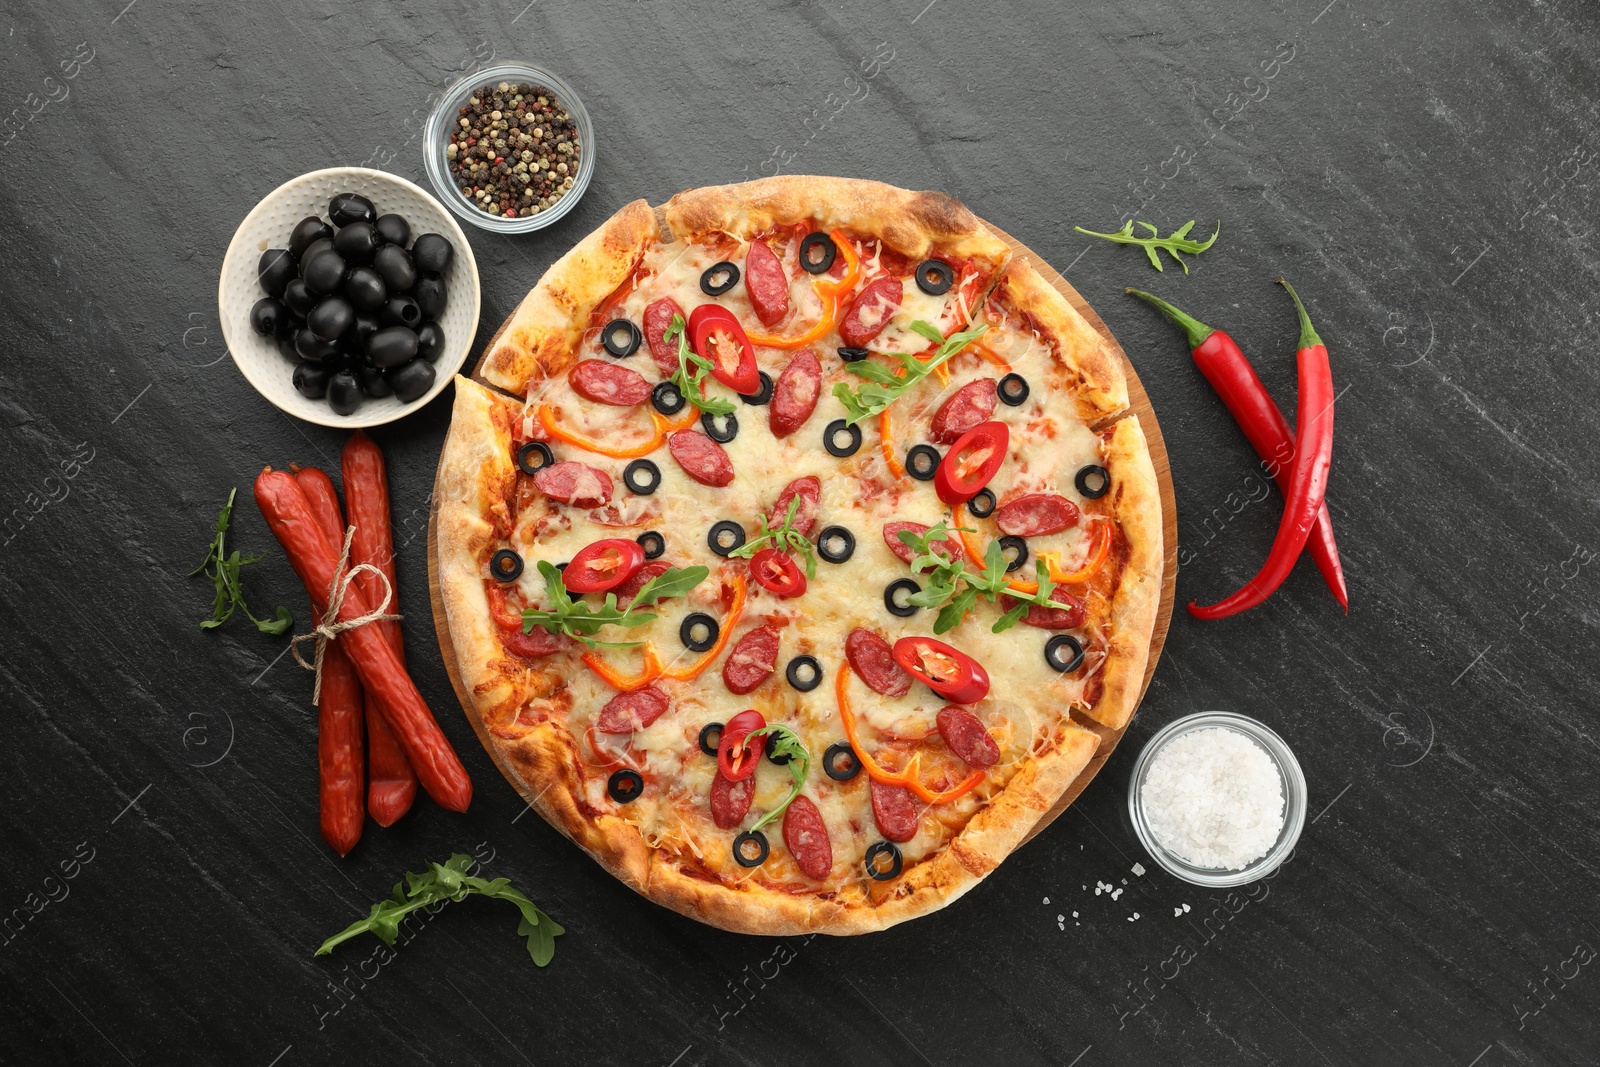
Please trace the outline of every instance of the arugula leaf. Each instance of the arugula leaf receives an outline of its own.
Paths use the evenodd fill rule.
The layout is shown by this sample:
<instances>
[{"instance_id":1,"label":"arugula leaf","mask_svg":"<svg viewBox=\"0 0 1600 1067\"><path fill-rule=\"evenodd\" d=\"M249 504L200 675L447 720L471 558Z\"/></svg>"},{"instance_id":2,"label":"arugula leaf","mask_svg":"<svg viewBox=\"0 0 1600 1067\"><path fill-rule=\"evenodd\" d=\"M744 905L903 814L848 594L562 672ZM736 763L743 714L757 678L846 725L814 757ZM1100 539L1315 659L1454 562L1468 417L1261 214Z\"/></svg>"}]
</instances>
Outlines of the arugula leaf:
<instances>
[{"instance_id":1,"label":"arugula leaf","mask_svg":"<svg viewBox=\"0 0 1600 1067\"><path fill-rule=\"evenodd\" d=\"M798 492L790 501L784 520L776 529L770 529L764 515L759 518L760 534L729 554L733 557L749 559L759 550L769 545L785 552L801 555L805 561L805 569L808 580L815 578L817 563L812 544L793 525L801 500Z\"/></svg>"},{"instance_id":2,"label":"arugula leaf","mask_svg":"<svg viewBox=\"0 0 1600 1067\"><path fill-rule=\"evenodd\" d=\"M678 370L670 379L680 389L688 403L705 413L715 416L731 415L737 408L732 402L721 398L707 397L703 390L706 378L713 368L712 362L692 352L687 338L685 321L681 315L675 314L663 336L669 342L676 338L678 345Z\"/></svg>"},{"instance_id":3,"label":"arugula leaf","mask_svg":"<svg viewBox=\"0 0 1600 1067\"><path fill-rule=\"evenodd\" d=\"M232 510L237 492L235 487L219 512L213 531L214 535L205 558L188 576L204 574L214 582L214 595L211 618L201 621L200 628L205 631L221 626L238 608L242 608L261 633L276 636L288 632L294 621L284 607L278 605L275 618L263 620L253 615L245 601L240 578L241 567L265 559L266 552L243 558L237 549L229 553L226 548L226 536L230 527Z\"/></svg>"},{"instance_id":4,"label":"arugula leaf","mask_svg":"<svg viewBox=\"0 0 1600 1067\"><path fill-rule=\"evenodd\" d=\"M603 605L596 607L581 599L574 599L564 585L561 571L547 561L537 561L537 568L545 580L549 607L523 609L523 633L531 632L534 625L542 626L551 633L571 637L592 648L604 646L618 648L636 647L642 642L618 642L599 640L595 635L607 625L635 628L656 620L656 614L640 610L666 598L683 595L707 577L710 569L704 566L672 568L648 581L626 606L619 606L615 593L607 592Z\"/></svg>"},{"instance_id":5,"label":"arugula leaf","mask_svg":"<svg viewBox=\"0 0 1600 1067\"><path fill-rule=\"evenodd\" d=\"M1159 272L1164 272L1164 268L1157 254L1157 249L1165 251L1183 268L1185 275L1189 272L1188 266L1179 253L1197 255L1209 249L1220 234L1220 220L1214 233L1207 241L1199 242L1187 237L1195 223L1192 219L1166 238L1160 237L1158 227L1140 220L1138 225L1148 230L1150 237L1138 237L1133 234L1134 220L1128 219L1117 233L1099 233L1079 227L1074 227L1077 232L1123 244L1136 244L1143 248L1152 266Z\"/></svg>"},{"instance_id":6,"label":"arugula leaf","mask_svg":"<svg viewBox=\"0 0 1600 1067\"><path fill-rule=\"evenodd\" d=\"M988 330L987 324L980 324L968 330L955 333L947 338L933 325L923 320L916 320L909 325L912 330L938 345L932 356L925 361L910 353L891 353L890 357L901 363L898 371L870 360L845 364L845 370L867 381L853 390L844 382L835 383L833 394L847 411L846 424L853 424L881 413L909 389L961 351L969 343Z\"/></svg>"},{"instance_id":7,"label":"arugula leaf","mask_svg":"<svg viewBox=\"0 0 1600 1067\"><path fill-rule=\"evenodd\" d=\"M969 568L963 558L951 559L933 550L932 545L951 536L952 531L944 521L919 534L905 529L896 535L913 551L912 572L924 575L923 589L907 598L908 602L921 607L940 609L933 628L935 634L943 634L958 626L980 596L994 604L1002 594L1020 601L993 624L992 632L1001 633L1017 624L1031 606L1051 606L1049 598L1055 587L1044 560L1035 561L1039 589L1032 595L1011 589L1003 553L997 540L990 542L985 554L984 569L980 572ZM960 532L971 532L963 528L956 528Z\"/></svg>"},{"instance_id":8,"label":"arugula leaf","mask_svg":"<svg viewBox=\"0 0 1600 1067\"><path fill-rule=\"evenodd\" d=\"M767 735L776 737L773 756L789 756L787 764L792 780L790 793L782 802L764 815L751 828L751 832L758 831L778 819L803 789L810 766L810 755L797 734L789 726L773 723L747 734L746 745L752 739Z\"/></svg>"},{"instance_id":9,"label":"arugula leaf","mask_svg":"<svg viewBox=\"0 0 1600 1067\"><path fill-rule=\"evenodd\" d=\"M343 942L361 934L370 932L392 947L397 941L402 920L411 912L444 902L458 902L473 894L512 902L521 912L517 933L526 938L527 951L536 966L543 967L550 963L554 953L554 938L563 934L565 930L519 891L511 887L507 877L488 880L467 874L473 862L470 856L456 852L445 864L431 863L424 874L405 873L405 888L397 882L390 898L372 905L368 916L328 939L317 949L315 955L326 955Z\"/></svg>"}]
</instances>

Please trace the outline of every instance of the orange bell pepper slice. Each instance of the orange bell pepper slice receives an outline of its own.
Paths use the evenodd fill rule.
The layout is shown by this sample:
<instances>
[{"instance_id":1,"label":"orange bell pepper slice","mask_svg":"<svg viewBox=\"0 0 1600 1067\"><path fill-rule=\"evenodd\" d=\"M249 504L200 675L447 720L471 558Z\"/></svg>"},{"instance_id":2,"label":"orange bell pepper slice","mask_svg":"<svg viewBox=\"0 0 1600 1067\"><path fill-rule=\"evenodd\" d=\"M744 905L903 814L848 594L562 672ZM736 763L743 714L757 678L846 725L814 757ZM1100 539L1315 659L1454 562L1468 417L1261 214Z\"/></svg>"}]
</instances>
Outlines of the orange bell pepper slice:
<instances>
[{"instance_id":1,"label":"orange bell pepper slice","mask_svg":"<svg viewBox=\"0 0 1600 1067\"><path fill-rule=\"evenodd\" d=\"M733 579L734 595L728 611L721 624L719 635L713 646L694 661L684 666L662 670L659 676L681 681L691 680L699 675L717 659L730 641L733 629L742 615L747 596L747 580L742 574Z\"/></svg>"},{"instance_id":2,"label":"orange bell pepper slice","mask_svg":"<svg viewBox=\"0 0 1600 1067\"><path fill-rule=\"evenodd\" d=\"M1058 552L1041 552L1038 557L1046 563L1051 581L1057 585L1086 583L1097 573L1108 557L1112 542L1112 522L1106 519L1097 526L1088 557L1082 567L1075 571L1063 571ZM959 530L958 535L968 557L981 566L984 561L984 554L969 532ZM1038 582L1018 580L1008 583L1008 589L1030 595L1038 592ZM952 509L952 517L955 525L960 526L963 508L960 504Z\"/></svg>"},{"instance_id":3,"label":"orange bell pepper slice","mask_svg":"<svg viewBox=\"0 0 1600 1067\"><path fill-rule=\"evenodd\" d=\"M813 290L822 298L823 308L820 318L812 327L796 337L785 337L747 332L747 339L754 345L782 349L797 349L818 340L829 332L837 323L841 309L842 297L853 288L860 274L860 261L853 245L835 229L829 233L847 266L842 276L836 280L824 274L813 281Z\"/></svg>"},{"instance_id":4,"label":"orange bell pepper slice","mask_svg":"<svg viewBox=\"0 0 1600 1067\"><path fill-rule=\"evenodd\" d=\"M581 657L581 661L612 687L620 691L629 692L644 687L659 678L663 672L663 665L652 643L647 641L644 646L644 660L640 673L631 676L620 673L594 650L587 651Z\"/></svg>"},{"instance_id":5,"label":"orange bell pepper slice","mask_svg":"<svg viewBox=\"0 0 1600 1067\"><path fill-rule=\"evenodd\" d=\"M554 409L548 405L541 405L538 411L538 418L541 425L550 436L573 445L583 450L614 458L636 458L650 454L663 445L669 432L690 428L699 419L699 412L691 406L686 408L688 413L681 422L676 423L653 411L649 413L654 427L652 436L644 442L632 446L620 447L604 443L563 428L557 423Z\"/></svg>"},{"instance_id":6,"label":"orange bell pepper slice","mask_svg":"<svg viewBox=\"0 0 1600 1067\"><path fill-rule=\"evenodd\" d=\"M905 470L896 453L893 442L893 425L891 413L889 408L884 408L879 417L880 447L885 461L892 474L897 478L905 476Z\"/></svg>"},{"instance_id":7,"label":"orange bell pepper slice","mask_svg":"<svg viewBox=\"0 0 1600 1067\"><path fill-rule=\"evenodd\" d=\"M936 792L927 788L917 776L920 755L914 755L902 772L891 772L882 767L862 747L857 736L856 723L848 698L847 685L852 672L845 661L838 668L835 686L837 706L847 739L863 767L873 779L883 784L906 787L930 805L952 801L969 792L985 779L987 773L978 769L951 789Z\"/></svg>"}]
</instances>

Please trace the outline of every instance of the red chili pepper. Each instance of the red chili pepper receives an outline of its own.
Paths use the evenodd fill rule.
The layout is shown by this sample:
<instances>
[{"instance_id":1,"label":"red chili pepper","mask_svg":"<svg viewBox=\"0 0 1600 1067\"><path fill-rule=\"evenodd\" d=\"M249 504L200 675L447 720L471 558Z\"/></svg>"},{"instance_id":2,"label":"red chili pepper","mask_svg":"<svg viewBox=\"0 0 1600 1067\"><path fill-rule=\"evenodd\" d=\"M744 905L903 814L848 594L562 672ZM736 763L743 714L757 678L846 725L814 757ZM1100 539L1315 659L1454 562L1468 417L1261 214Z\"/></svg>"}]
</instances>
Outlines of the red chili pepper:
<instances>
[{"instance_id":1,"label":"red chili pepper","mask_svg":"<svg viewBox=\"0 0 1600 1067\"><path fill-rule=\"evenodd\" d=\"M749 734L764 727L766 723L760 712L752 709L737 713L724 725L718 747L718 769L720 774L731 782L741 781L754 773L764 751L764 744L759 744L752 750L745 742Z\"/></svg>"},{"instance_id":2,"label":"red chili pepper","mask_svg":"<svg viewBox=\"0 0 1600 1067\"><path fill-rule=\"evenodd\" d=\"M1009 443L1009 428L1004 422L992 421L982 423L963 434L952 446L935 472L934 485L939 499L948 505L964 504L987 485L1007 457Z\"/></svg>"},{"instance_id":3,"label":"red chili pepper","mask_svg":"<svg viewBox=\"0 0 1600 1067\"><path fill-rule=\"evenodd\" d=\"M716 304L701 304L690 313L687 323L691 345L694 351L712 364L711 372L716 379L739 393L747 395L760 391L759 371L753 349L742 326L731 311Z\"/></svg>"},{"instance_id":4,"label":"red chili pepper","mask_svg":"<svg viewBox=\"0 0 1600 1067\"><path fill-rule=\"evenodd\" d=\"M984 668L975 659L943 642L923 637L906 637L897 641L893 648L893 656L902 669L946 699L959 704L971 704L983 699L990 690L990 680Z\"/></svg>"},{"instance_id":5,"label":"red chili pepper","mask_svg":"<svg viewBox=\"0 0 1600 1067\"><path fill-rule=\"evenodd\" d=\"M1291 461L1295 454L1295 444L1283 414L1257 376L1247 357L1228 334L1200 322L1152 294L1129 288L1125 291L1155 305L1167 318L1186 332L1196 365L1225 404L1261 460L1267 464L1285 497L1291 489ZM1348 611L1347 588L1326 502L1317 513L1314 527L1307 541L1307 549L1331 593L1342 608Z\"/></svg>"},{"instance_id":6,"label":"red chili pepper","mask_svg":"<svg viewBox=\"0 0 1600 1067\"><path fill-rule=\"evenodd\" d=\"M1187 608L1196 618L1217 619L1240 613L1264 602L1289 574L1316 522L1325 497L1332 450L1334 393L1327 350L1311 324L1299 297L1286 281L1279 279L1296 304L1301 326L1297 358L1299 390L1294 462L1282 519L1268 557L1261 570L1238 591L1216 604L1203 606L1191 601Z\"/></svg>"},{"instance_id":7,"label":"red chili pepper","mask_svg":"<svg viewBox=\"0 0 1600 1067\"><path fill-rule=\"evenodd\" d=\"M569 591L579 594L605 592L622 584L634 575L645 562L644 551L636 541L623 538L610 538L593 542L578 551L563 572L561 581Z\"/></svg>"},{"instance_id":8,"label":"red chili pepper","mask_svg":"<svg viewBox=\"0 0 1600 1067\"><path fill-rule=\"evenodd\" d=\"M773 548L767 548L756 552L750 562L750 573L752 578L765 589L782 598L798 597L805 592L807 585L806 576L790 555Z\"/></svg>"}]
</instances>

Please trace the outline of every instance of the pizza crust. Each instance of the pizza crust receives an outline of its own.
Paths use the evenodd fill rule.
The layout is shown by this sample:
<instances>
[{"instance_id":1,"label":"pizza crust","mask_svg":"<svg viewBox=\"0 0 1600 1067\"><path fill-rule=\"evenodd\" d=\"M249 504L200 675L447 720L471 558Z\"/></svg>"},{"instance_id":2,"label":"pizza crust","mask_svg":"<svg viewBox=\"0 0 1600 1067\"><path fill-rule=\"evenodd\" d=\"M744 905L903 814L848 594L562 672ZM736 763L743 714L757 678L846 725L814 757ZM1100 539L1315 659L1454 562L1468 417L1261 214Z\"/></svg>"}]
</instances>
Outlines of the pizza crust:
<instances>
[{"instance_id":1,"label":"pizza crust","mask_svg":"<svg viewBox=\"0 0 1600 1067\"><path fill-rule=\"evenodd\" d=\"M1129 405L1127 381L1117 354L1093 326L1025 259L1011 260L996 284L990 298L1023 314L1054 347L1056 358L1076 396L1081 417L1092 427L1125 413Z\"/></svg>"}]
</instances>

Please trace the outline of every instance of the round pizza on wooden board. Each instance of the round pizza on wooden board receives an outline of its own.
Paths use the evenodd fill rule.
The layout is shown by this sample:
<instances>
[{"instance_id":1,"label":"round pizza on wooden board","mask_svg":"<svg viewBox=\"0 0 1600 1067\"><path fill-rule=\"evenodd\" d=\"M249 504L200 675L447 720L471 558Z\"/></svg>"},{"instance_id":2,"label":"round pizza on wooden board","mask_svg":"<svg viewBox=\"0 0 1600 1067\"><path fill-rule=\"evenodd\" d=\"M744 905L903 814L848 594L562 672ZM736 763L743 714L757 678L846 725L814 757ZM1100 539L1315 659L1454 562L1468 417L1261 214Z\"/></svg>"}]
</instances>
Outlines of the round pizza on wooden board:
<instances>
[{"instance_id":1,"label":"round pizza on wooden board","mask_svg":"<svg viewBox=\"0 0 1600 1067\"><path fill-rule=\"evenodd\" d=\"M630 203L553 265L490 343L475 381L461 377L435 489L433 552L442 646L468 715L496 762L544 817L645 897L730 931L865 933L940 908L974 886L1079 788L1123 730L1141 698L1170 606L1169 512L1150 446L1154 418L1131 410L1126 359L1031 263L951 197L850 179L793 176L682 192L660 208Z\"/></svg>"}]
</instances>

